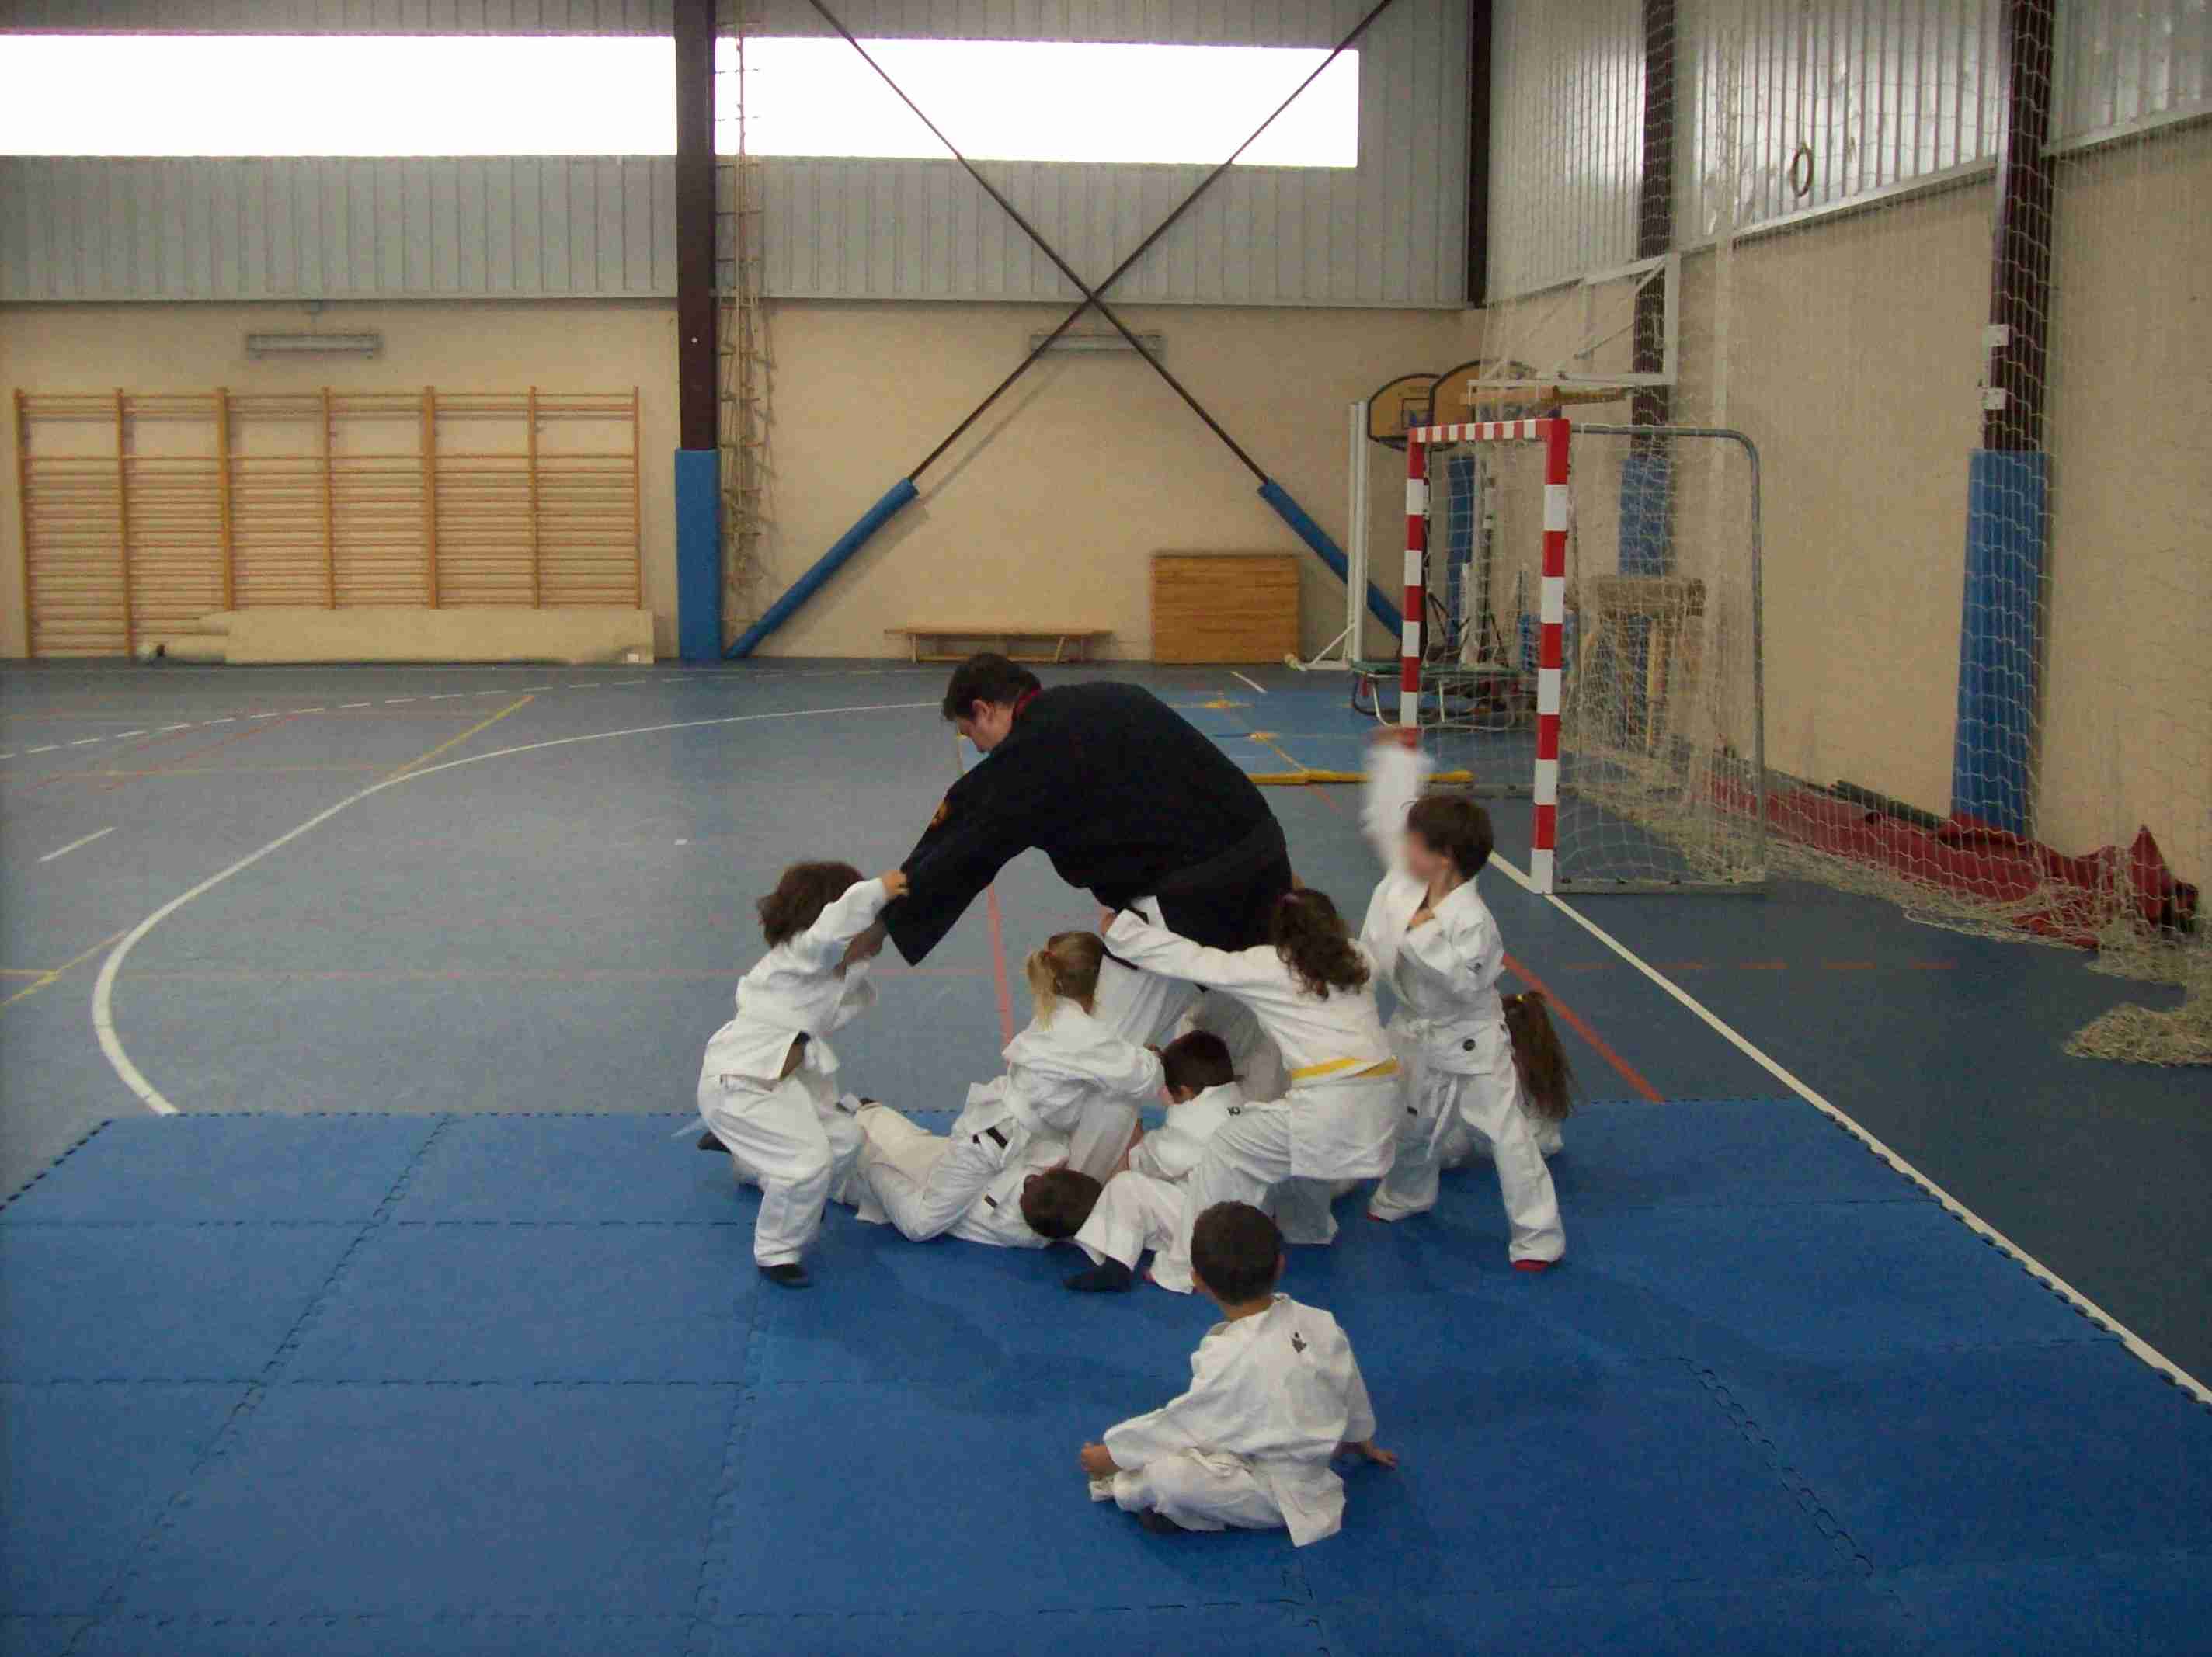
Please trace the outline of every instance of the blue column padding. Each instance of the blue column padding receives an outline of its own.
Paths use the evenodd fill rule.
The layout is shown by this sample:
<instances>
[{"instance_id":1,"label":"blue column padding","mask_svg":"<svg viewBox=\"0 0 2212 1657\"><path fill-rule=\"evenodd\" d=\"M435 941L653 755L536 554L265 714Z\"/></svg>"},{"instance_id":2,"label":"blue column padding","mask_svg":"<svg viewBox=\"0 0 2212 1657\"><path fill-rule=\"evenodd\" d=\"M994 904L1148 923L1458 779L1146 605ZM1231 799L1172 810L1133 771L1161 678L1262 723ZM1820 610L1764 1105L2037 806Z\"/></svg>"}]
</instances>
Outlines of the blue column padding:
<instances>
[{"instance_id":1,"label":"blue column padding","mask_svg":"<svg viewBox=\"0 0 2212 1657\"><path fill-rule=\"evenodd\" d=\"M1647 452L1631 452L1624 459L1620 487L1619 569L1623 575L1657 577L1671 571L1671 458L1663 449Z\"/></svg>"},{"instance_id":2,"label":"blue column padding","mask_svg":"<svg viewBox=\"0 0 2212 1657\"><path fill-rule=\"evenodd\" d=\"M1347 579L1348 563L1342 550L1280 485L1269 478L1261 483L1257 493L1342 581ZM1370 582L1367 596L1367 609L1396 636L1401 632L1402 620L1398 608L1383 598Z\"/></svg>"},{"instance_id":3,"label":"blue column padding","mask_svg":"<svg viewBox=\"0 0 2212 1657\"><path fill-rule=\"evenodd\" d=\"M674 472L678 653L685 663L714 662L720 654L722 577L720 560L720 456L716 450L680 450L676 452Z\"/></svg>"},{"instance_id":4,"label":"blue column padding","mask_svg":"<svg viewBox=\"0 0 2212 1657\"><path fill-rule=\"evenodd\" d=\"M2041 593L2046 519L2048 457L2041 452L1980 450L1971 458L1952 804L1959 819L2024 836L2031 832L2033 725L2037 709Z\"/></svg>"},{"instance_id":5,"label":"blue column padding","mask_svg":"<svg viewBox=\"0 0 2212 1657\"><path fill-rule=\"evenodd\" d=\"M801 606L900 509L917 497L918 490L911 478L902 478L852 525L799 580L731 645L726 654L729 659L743 659Z\"/></svg>"}]
</instances>

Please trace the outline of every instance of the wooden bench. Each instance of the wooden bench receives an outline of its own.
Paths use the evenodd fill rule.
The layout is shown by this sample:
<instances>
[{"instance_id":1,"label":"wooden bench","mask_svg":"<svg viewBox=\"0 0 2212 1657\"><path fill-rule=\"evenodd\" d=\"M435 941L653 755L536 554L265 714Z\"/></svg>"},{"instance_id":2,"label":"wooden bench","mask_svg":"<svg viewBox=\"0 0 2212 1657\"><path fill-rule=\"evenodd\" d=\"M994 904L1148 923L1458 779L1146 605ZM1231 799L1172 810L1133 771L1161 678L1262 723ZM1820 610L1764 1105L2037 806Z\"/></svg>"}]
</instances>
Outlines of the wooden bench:
<instances>
[{"instance_id":1,"label":"wooden bench","mask_svg":"<svg viewBox=\"0 0 2212 1657\"><path fill-rule=\"evenodd\" d=\"M1026 626L997 626L987 627L914 624L885 628L886 634L907 637L914 662L955 662L967 659L975 651L953 648L957 644L973 644L977 649L993 646L1002 654L1017 662L1054 663L1089 660L1092 641L1111 637L1111 629ZM1031 649L1017 649L1017 645L1030 645Z\"/></svg>"}]
</instances>

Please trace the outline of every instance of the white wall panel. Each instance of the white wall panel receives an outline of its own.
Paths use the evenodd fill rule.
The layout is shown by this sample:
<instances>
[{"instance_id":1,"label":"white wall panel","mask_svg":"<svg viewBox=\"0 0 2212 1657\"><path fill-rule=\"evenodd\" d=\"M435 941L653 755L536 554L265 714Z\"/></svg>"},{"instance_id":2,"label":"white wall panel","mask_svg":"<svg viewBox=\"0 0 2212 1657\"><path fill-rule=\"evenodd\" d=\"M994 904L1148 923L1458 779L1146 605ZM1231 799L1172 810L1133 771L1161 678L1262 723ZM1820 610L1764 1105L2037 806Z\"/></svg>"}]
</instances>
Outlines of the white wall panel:
<instances>
[{"instance_id":1,"label":"white wall panel","mask_svg":"<svg viewBox=\"0 0 2212 1657\"><path fill-rule=\"evenodd\" d=\"M2158 122L2212 113L2212 5L2206 0L2070 0L2059 12L2059 90L2053 126L2061 144L2091 140Z\"/></svg>"},{"instance_id":2,"label":"white wall panel","mask_svg":"<svg viewBox=\"0 0 2212 1657\"><path fill-rule=\"evenodd\" d=\"M671 0L7 0L0 8L0 30L50 33L230 33L253 34L327 33L345 35L528 34L668 35L673 31Z\"/></svg>"}]
</instances>

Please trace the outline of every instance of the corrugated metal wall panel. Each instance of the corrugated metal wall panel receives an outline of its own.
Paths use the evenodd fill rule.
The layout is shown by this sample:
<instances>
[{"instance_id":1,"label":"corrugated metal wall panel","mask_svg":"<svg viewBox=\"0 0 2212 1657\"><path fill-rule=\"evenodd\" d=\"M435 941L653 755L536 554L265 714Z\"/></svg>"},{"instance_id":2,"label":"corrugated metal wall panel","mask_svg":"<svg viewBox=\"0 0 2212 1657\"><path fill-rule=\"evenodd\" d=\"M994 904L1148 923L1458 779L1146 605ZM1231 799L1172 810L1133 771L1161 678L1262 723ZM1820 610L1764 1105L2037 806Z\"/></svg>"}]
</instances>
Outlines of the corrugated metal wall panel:
<instances>
[{"instance_id":1,"label":"corrugated metal wall panel","mask_svg":"<svg viewBox=\"0 0 2212 1657\"><path fill-rule=\"evenodd\" d=\"M1400 0L1362 42L1360 166L1352 170L1238 168L1218 184L1114 290L1133 302L1442 307L1464 303L1467 9L1454 0ZM1077 292L951 161L768 157L763 162L767 288L771 296L799 298L1074 300ZM859 32L1006 38L1036 21L1084 39L1262 38L1264 44L1333 44L1363 9L1319 0L1306 7L1235 3L1170 6L1039 0L1020 6L951 0L933 8L886 0L848 21ZM1089 282L1102 279L1206 176L1207 167L985 162L984 171ZM721 195L726 214L735 195L726 167ZM732 240L726 221L721 244L726 259Z\"/></svg>"},{"instance_id":2,"label":"corrugated metal wall panel","mask_svg":"<svg viewBox=\"0 0 2212 1657\"><path fill-rule=\"evenodd\" d=\"M0 31L54 33L106 32L185 33L393 35L490 34L667 35L672 32L672 0L13 0L0 14Z\"/></svg>"},{"instance_id":3,"label":"corrugated metal wall panel","mask_svg":"<svg viewBox=\"0 0 2212 1657\"><path fill-rule=\"evenodd\" d=\"M2212 112L2212 8L2203 0L2074 0L2060 9L2058 104L2054 125L2061 143L2082 142L2164 119Z\"/></svg>"},{"instance_id":4,"label":"corrugated metal wall panel","mask_svg":"<svg viewBox=\"0 0 2212 1657\"><path fill-rule=\"evenodd\" d=\"M91 161L0 158L0 300L667 294L673 290L673 162L666 158L500 158ZM1159 302L1350 306L1456 306L1464 296L1467 9L1456 0L1398 0L1361 44L1360 167L1352 170L1239 168L1224 179L1115 290L1121 297ZM772 296L813 298L1073 300L1076 291L951 161L775 158L764 162L766 280ZM945 36L1332 45L1364 11L1357 0L853 0L856 31ZM1207 167L1000 163L991 173L1088 281L1100 280L1206 176ZM590 7L453 0L411 12L419 28L573 25ZM118 0L72 13L120 27L131 6ZM355 0L353 27L388 18L386 0ZM811 10L775 0L777 26ZM297 3L284 15L324 17L326 9ZM594 17L622 12L604 0Z\"/></svg>"},{"instance_id":5,"label":"corrugated metal wall panel","mask_svg":"<svg viewBox=\"0 0 2212 1657\"><path fill-rule=\"evenodd\" d=\"M1620 264L1636 257L1638 183L1641 175L1642 31L1640 0L1584 0L1567 7L1537 0L1494 0L1489 297L1498 300L1523 294L1584 272Z\"/></svg>"},{"instance_id":6,"label":"corrugated metal wall panel","mask_svg":"<svg viewBox=\"0 0 2212 1657\"><path fill-rule=\"evenodd\" d=\"M666 158L195 159L125 161L0 157L0 301L666 294L673 288L672 160Z\"/></svg>"}]
</instances>

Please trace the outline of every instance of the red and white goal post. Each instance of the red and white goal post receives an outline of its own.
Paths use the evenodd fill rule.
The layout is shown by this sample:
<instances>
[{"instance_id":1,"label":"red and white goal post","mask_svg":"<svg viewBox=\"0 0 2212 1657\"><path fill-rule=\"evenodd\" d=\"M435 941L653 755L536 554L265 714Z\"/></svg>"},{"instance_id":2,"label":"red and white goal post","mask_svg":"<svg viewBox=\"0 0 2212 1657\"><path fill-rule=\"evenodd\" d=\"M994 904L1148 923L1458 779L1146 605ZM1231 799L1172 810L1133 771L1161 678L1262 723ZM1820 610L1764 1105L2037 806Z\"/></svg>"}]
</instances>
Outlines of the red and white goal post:
<instances>
[{"instance_id":1,"label":"red and white goal post","mask_svg":"<svg viewBox=\"0 0 2212 1657\"><path fill-rule=\"evenodd\" d=\"M1757 890L1765 875L1763 676L1760 669L1758 455L1743 434L1718 428L1578 424L1562 416L1413 427L1407 434L1407 543L1398 719L1409 729L1420 723L1431 458L1460 444L1499 445L1497 547L1509 559L1537 551L1534 615L1510 619L1504 636L1519 638L1533 622L1535 689L1529 876L1537 890L1678 892ZM1513 464L1512 450L1541 454L1540 487L1533 464ZM1588 443L1581 493L1575 480L1576 444ZM1571 540L1582 555L1570 592ZM1569 641L1571 602L1578 637Z\"/></svg>"}]
</instances>

